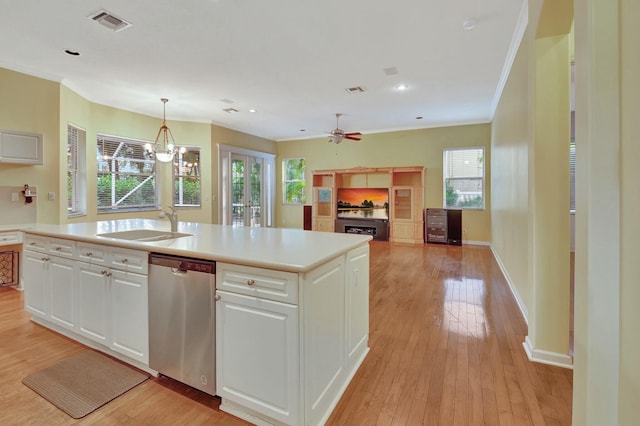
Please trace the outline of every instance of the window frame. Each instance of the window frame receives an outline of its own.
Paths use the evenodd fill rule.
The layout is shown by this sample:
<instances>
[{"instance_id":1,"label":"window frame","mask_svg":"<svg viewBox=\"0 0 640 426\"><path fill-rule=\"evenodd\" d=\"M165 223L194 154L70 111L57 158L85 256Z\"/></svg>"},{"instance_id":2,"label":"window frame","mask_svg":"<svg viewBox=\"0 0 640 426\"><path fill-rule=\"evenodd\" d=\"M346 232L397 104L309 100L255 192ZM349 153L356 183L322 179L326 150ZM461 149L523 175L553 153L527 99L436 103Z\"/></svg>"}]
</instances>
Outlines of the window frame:
<instances>
[{"instance_id":1,"label":"window frame","mask_svg":"<svg viewBox=\"0 0 640 426\"><path fill-rule=\"evenodd\" d=\"M181 146L173 161L172 176L172 192L173 206L177 208L202 208L202 188L201 157L201 146ZM197 181L198 191L198 204L184 204L184 182L185 178ZM194 164L190 166L180 166L180 161L187 161L182 158L188 152L197 152L197 157L198 161ZM195 175L196 179L193 179L194 175L180 173L181 170L185 170L187 167L191 167L189 171L195 170ZM176 193L176 184L180 188Z\"/></svg>"},{"instance_id":2,"label":"window frame","mask_svg":"<svg viewBox=\"0 0 640 426\"><path fill-rule=\"evenodd\" d=\"M97 172L97 185L96 189L97 203L96 209L98 214L129 212L134 211L142 211L159 210L161 203L160 196L161 192L160 189L161 181L158 177L158 162L154 155L145 148L149 141L98 133L96 140ZM151 171L147 173L138 173L127 171L114 172L101 170L101 161L103 161L104 149L104 142L118 144L118 147L113 150L115 157L108 157L111 163L110 168L118 168L124 166L132 167L127 162L148 164L151 165ZM153 202L145 204L129 206L127 205L119 206L120 202L135 194L136 190L149 182L150 180L153 187ZM117 177L122 176L131 176L146 177L139 184L114 203L117 196L113 190L116 185ZM111 184L111 205L107 207L100 207L100 186L99 181L103 175L112 175ZM131 148L127 145L132 145L131 149L137 149L141 154L141 158L136 158L124 156L118 156L123 152L123 148ZM102 142L103 152L99 151Z\"/></svg>"},{"instance_id":3,"label":"window frame","mask_svg":"<svg viewBox=\"0 0 640 426\"><path fill-rule=\"evenodd\" d=\"M293 157L291 158L286 158L282 160L282 181L283 185L282 190L283 197L282 198L282 205L289 205L294 206L306 204L306 195L307 181L306 176L307 170L307 163L305 157ZM301 179L287 179L288 175L288 164L293 161L300 161L300 160L304 161L303 172L302 170ZM303 184L301 193L299 194L301 198L297 201L290 202L288 194L288 184L293 183L297 183L299 182Z\"/></svg>"},{"instance_id":4,"label":"window frame","mask_svg":"<svg viewBox=\"0 0 640 426\"><path fill-rule=\"evenodd\" d=\"M86 162L86 130L69 122L67 125L67 154L68 158L67 165L67 216L70 218L78 217L87 215L87 211Z\"/></svg>"},{"instance_id":5,"label":"window frame","mask_svg":"<svg viewBox=\"0 0 640 426\"><path fill-rule=\"evenodd\" d=\"M469 146L467 147L445 148L443 150L443 193L442 191L443 199L443 208L448 209L475 210L485 210L486 206L486 148L483 146ZM482 186L481 190L482 204L481 206L466 206L457 204L453 206L448 205L447 194L447 182L451 179L478 179L481 177L479 176L447 177L449 167L448 154L453 152L468 151L474 151L477 150L481 150L482 156L482 174L481 178Z\"/></svg>"}]
</instances>

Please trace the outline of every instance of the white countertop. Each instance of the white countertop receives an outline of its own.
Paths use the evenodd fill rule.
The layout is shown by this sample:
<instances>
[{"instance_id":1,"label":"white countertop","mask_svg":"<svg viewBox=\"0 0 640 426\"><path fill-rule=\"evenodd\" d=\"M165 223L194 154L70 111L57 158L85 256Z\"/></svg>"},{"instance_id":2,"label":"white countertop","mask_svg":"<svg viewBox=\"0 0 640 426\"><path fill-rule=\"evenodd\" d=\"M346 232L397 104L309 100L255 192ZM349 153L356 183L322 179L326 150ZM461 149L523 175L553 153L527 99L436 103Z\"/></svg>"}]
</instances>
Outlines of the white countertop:
<instances>
[{"instance_id":1,"label":"white countertop","mask_svg":"<svg viewBox=\"0 0 640 426\"><path fill-rule=\"evenodd\" d=\"M174 239L150 242L131 241L97 236L97 234L138 229L153 229L170 232L170 223L166 220L136 219L79 223L59 225L41 224L32 224L22 227L17 226L13 228L29 233L143 250L153 252L185 256L295 272L305 272L347 251L367 243L373 237L365 235L307 231L298 229L274 228L237 227L189 222L179 222L177 231L194 235Z\"/></svg>"}]
</instances>

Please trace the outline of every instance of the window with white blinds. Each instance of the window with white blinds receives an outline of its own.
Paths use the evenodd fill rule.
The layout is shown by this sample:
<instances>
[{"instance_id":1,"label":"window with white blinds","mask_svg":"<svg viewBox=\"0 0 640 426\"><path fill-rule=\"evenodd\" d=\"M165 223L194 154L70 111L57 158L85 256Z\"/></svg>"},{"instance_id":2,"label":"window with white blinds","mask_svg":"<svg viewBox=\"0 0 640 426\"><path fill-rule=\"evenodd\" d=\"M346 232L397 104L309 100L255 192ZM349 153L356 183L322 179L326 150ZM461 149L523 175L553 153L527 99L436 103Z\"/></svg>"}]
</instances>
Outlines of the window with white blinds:
<instances>
[{"instance_id":1,"label":"window with white blinds","mask_svg":"<svg viewBox=\"0 0 640 426\"><path fill-rule=\"evenodd\" d=\"M174 159L173 168L174 205L180 207L201 207L201 178L200 169L201 165L200 158L200 147L181 147Z\"/></svg>"},{"instance_id":2,"label":"window with white blinds","mask_svg":"<svg viewBox=\"0 0 640 426\"><path fill-rule=\"evenodd\" d=\"M159 193L156 176L156 162L152 154L145 149L146 141L141 141L105 135L97 135L97 160L98 164L97 179L97 207L98 213L155 209L159 208Z\"/></svg>"},{"instance_id":3,"label":"window with white blinds","mask_svg":"<svg viewBox=\"0 0 640 426\"><path fill-rule=\"evenodd\" d=\"M444 185L443 204L445 208L471 209L484 209L484 147L444 149Z\"/></svg>"},{"instance_id":4,"label":"window with white blinds","mask_svg":"<svg viewBox=\"0 0 640 426\"><path fill-rule=\"evenodd\" d=\"M72 217L86 215L86 131L69 123L67 129L67 208L68 216Z\"/></svg>"},{"instance_id":5,"label":"window with white blinds","mask_svg":"<svg viewBox=\"0 0 640 426\"><path fill-rule=\"evenodd\" d=\"M575 212L575 177L576 165L575 158L576 160L575 142L571 142L570 145L570 205L570 212Z\"/></svg>"}]
</instances>

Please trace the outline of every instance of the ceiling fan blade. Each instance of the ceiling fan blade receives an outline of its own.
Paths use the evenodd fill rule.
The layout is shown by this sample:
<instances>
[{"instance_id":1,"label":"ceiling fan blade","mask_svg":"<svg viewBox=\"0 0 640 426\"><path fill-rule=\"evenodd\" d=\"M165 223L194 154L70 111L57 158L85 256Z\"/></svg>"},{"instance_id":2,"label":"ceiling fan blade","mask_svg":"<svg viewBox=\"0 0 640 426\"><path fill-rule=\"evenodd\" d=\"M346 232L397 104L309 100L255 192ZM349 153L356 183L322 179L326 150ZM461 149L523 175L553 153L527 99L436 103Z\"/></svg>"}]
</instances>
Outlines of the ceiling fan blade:
<instances>
[{"instance_id":1,"label":"ceiling fan blade","mask_svg":"<svg viewBox=\"0 0 640 426\"><path fill-rule=\"evenodd\" d=\"M356 140L358 141L362 139L360 137L352 136L348 134L344 136L345 139Z\"/></svg>"},{"instance_id":2,"label":"ceiling fan blade","mask_svg":"<svg viewBox=\"0 0 640 426\"><path fill-rule=\"evenodd\" d=\"M363 135L359 132L349 132L344 134L347 136L360 135Z\"/></svg>"}]
</instances>

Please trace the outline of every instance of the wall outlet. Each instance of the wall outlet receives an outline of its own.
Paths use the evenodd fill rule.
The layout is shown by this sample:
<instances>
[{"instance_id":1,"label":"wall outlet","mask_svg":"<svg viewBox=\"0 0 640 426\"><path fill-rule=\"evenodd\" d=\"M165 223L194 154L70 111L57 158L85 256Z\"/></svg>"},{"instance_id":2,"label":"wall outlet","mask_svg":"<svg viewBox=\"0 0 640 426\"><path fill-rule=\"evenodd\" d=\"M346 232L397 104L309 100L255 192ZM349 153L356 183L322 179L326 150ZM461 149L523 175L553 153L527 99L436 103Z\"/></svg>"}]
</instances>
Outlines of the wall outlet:
<instances>
[{"instance_id":1,"label":"wall outlet","mask_svg":"<svg viewBox=\"0 0 640 426\"><path fill-rule=\"evenodd\" d=\"M467 232L466 228L463 228L463 233L465 236Z\"/></svg>"},{"instance_id":2,"label":"wall outlet","mask_svg":"<svg viewBox=\"0 0 640 426\"><path fill-rule=\"evenodd\" d=\"M12 202L16 202L19 201L19 194L17 192L13 192L11 195L11 200Z\"/></svg>"},{"instance_id":3,"label":"wall outlet","mask_svg":"<svg viewBox=\"0 0 640 426\"><path fill-rule=\"evenodd\" d=\"M55 201L56 197L56 196L55 192L49 192L48 195L48 200L51 201Z\"/></svg>"}]
</instances>

